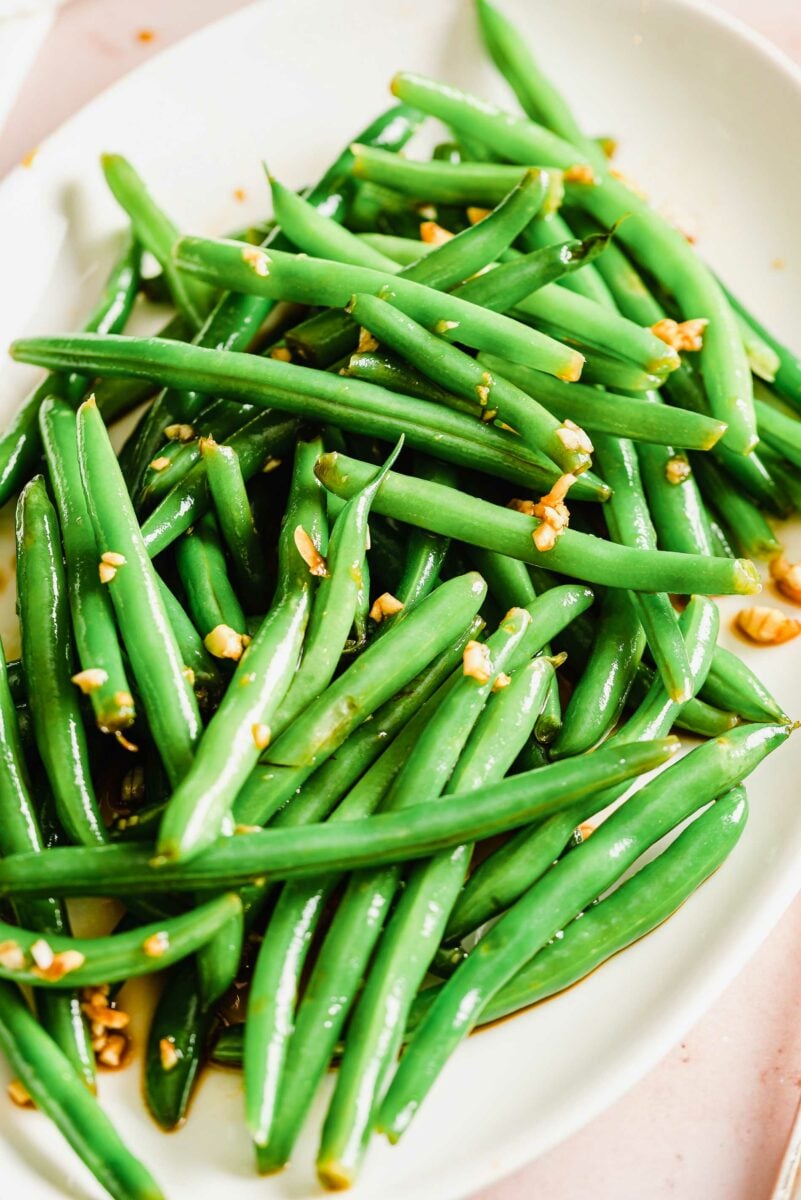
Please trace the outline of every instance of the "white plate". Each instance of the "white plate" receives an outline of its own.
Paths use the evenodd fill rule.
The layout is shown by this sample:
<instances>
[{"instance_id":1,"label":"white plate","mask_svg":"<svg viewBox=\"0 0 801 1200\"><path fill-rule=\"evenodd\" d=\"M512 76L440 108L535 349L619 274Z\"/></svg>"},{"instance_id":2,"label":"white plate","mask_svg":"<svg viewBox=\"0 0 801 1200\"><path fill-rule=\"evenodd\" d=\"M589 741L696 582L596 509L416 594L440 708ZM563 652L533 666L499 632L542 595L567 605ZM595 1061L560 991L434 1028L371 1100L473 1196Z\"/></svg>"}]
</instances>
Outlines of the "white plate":
<instances>
[{"instance_id":1,"label":"white plate","mask_svg":"<svg viewBox=\"0 0 801 1200\"><path fill-rule=\"evenodd\" d=\"M372 0L273 0L252 6L157 57L96 100L45 144L31 168L15 172L0 189L0 343L26 332L72 328L90 304L109 259L121 216L103 189L97 154L109 148L130 155L183 228L217 232L263 212L262 155L290 185L308 181L387 100L386 82L398 68L417 68L505 101L506 89L479 51L470 8L463 0L399 0L385 7ZM665 926L558 999L470 1040L452 1060L410 1133L395 1151L377 1141L357 1193L365 1200L453 1200L486 1185L559 1141L608 1105L663 1055L743 965L795 895L801 859L797 787L801 741L768 761L751 784L752 821L731 862ZM503 0L592 131L621 138L621 162L682 225L697 234L704 254L780 334L795 340L801 273L797 227L801 195L801 90L799 74L777 52L733 22L680 0ZM297 1151L296 1164L281 1178L265 1181L252 1175L238 1076L219 1072L204 1081L185 1130L168 1138L159 1133L144 1114L136 1064L119 1076L102 1078L101 1099L172 1198L301 1200L318 1194L312 1166L320 1105ZM40 1200L102 1195L39 1114L19 1112L0 1102L4 1195ZM798 643L782 649L745 652L793 715L801 715ZM26 384L27 370L9 366L2 376L6 412ZM244 205L232 197L239 186L249 193Z\"/></svg>"}]
</instances>

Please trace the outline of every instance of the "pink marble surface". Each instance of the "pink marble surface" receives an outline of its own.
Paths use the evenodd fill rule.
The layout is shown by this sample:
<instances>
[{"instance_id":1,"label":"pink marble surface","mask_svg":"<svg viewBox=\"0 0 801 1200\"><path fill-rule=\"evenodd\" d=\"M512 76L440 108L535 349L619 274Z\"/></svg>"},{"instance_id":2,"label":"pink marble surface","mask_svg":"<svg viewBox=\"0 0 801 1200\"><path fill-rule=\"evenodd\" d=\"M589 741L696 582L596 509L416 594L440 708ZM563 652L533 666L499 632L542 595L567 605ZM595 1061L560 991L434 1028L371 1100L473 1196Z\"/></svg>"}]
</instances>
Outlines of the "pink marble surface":
<instances>
[{"instance_id":1,"label":"pink marble surface","mask_svg":"<svg viewBox=\"0 0 801 1200\"><path fill-rule=\"evenodd\" d=\"M768 1200L801 1090L801 954L801 902L799 898L745 970L687 1036L638 1086L578 1134L513 1176L481 1193L475 1200L654 1200ZM80 0L75 0L59 15L23 89L0 142L0 176L92 96L154 52L204 24L241 6L241 0ZM726 0L720 6L754 26L801 62L801 3L797 0Z\"/></svg>"}]
</instances>

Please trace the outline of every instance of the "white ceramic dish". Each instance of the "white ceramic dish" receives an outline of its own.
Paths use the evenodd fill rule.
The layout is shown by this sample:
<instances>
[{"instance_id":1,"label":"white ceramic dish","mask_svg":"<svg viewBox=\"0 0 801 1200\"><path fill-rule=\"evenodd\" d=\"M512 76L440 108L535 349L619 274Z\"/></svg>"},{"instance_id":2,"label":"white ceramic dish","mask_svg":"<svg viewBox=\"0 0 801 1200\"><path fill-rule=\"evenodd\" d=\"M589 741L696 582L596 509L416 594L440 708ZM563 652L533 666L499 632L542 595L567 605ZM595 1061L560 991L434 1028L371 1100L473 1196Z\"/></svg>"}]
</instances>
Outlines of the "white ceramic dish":
<instances>
[{"instance_id":1,"label":"white ceramic dish","mask_svg":"<svg viewBox=\"0 0 801 1200\"><path fill-rule=\"evenodd\" d=\"M116 148L132 157L170 211L190 231L219 231L263 212L262 156L291 185L308 181L387 99L386 82L398 67L418 68L504 101L507 90L480 53L469 6L462 0L398 0L385 8L370 0L272 0L250 7L157 57L93 102L44 145L31 168L14 172L0 188L0 344L25 332L71 328L91 303L122 222L96 167L99 151ZM605 1107L658 1060L741 967L795 895L801 859L801 833L796 790L801 742L767 762L752 782L752 822L732 861L663 928L556 1000L470 1040L453 1059L400 1148L375 1145L357 1193L363 1200L450 1200L470 1194L558 1142ZM620 137L622 166L645 184L659 203L699 238L703 253L780 334L795 340L801 277L797 216L801 198L801 76L779 54L742 27L684 0L505 0L506 9L527 33L591 130ZM143 1112L136 1063L119 1076L102 1078L101 1098L129 1141L153 1168L169 1198L303 1200L320 1194L312 1172L319 1107L285 1176L265 1182L252 1175L237 1075L217 1072L204 1081L185 1130L168 1138L158 1132ZM40 1200L102 1195L42 1117L0 1104L4 1195ZM746 653L793 715L801 716L798 643L781 649ZM31 373L11 365L2 371L3 417L23 391ZM11 556L11 542L1 542L0 566ZM247 190L245 203L234 200L234 188Z\"/></svg>"}]
</instances>

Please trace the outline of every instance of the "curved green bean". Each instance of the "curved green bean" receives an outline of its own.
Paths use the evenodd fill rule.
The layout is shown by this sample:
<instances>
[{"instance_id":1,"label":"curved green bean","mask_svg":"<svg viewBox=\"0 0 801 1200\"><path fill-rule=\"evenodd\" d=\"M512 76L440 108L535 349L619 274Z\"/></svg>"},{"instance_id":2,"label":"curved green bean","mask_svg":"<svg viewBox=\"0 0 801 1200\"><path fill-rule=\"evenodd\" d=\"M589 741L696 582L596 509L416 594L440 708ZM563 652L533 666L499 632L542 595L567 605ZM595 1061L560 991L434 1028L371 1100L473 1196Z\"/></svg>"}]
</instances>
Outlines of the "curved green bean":
<instances>
[{"instance_id":1,"label":"curved green bean","mask_svg":"<svg viewBox=\"0 0 801 1200\"><path fill-rule=\"evenodd\" d=\"M671 758L679 749L675 737L627 746L601 747L590 756L553 763L534 772L513 776L476 794L468 810L459 798L396 813L381 814L360 820L243 833L222 840L190 861L153 867L151 847L132 844L50 849L45 865L39 855L23 854L0 862L0 895L134 895L154 892L216 890L261 881L315 875L329 869L350 870L427 857L446 847L491 837L560 810L593 793L646 772Z\"/></svg>"},{"instance_id":2,"label":"curved green bean","mask_svg":"<svg viewBox=\"0 0 801 1200\"><path fill-rule=\"evenodd\" d=\"M244 479L236 450L209 437L202 439L200 450L206 465L206 475L223 537L228 547L239 586L249 611L259 611L263 609L269 586L267 566L257 533Z\"/></svg>"},{"instance_id":3,"label":"curved green bean","mask_svg":"<svg viewBox=\"0 0 801 1200\"><path fill-rule=\"evenodd\" d=\"M623 577L631 589L646 591L656 589L683 594L701 591L711 594L752 594L759 589L758 575L750 560L728 560L611 545L601 540L566 529L551 551L538 552L531 538L535 519L435 483L411 478L390 471L374 501L374 511L412 525L479 546L592 583L617 586ZM365 483L369 466L336 453L322 455L315 470L325 486L339 495L349 497Z\"/></svg>"},{"instance_id":4,"label":"curved green bean","mask_svg":"<svg viewBox=\"0 0 801 1200\"><path fill-rule=\"evenodd\" d=\"M43 477L37 476L25 486L18 502L16 520L17 566L22 653L28 700L31 711L36 744L51 784L59 819L72 840L90 845L104 842L107 837L91 778L88 749L77 689L73 682L72 642L68 612L67 589L56 513L47 495Z\"/></svg>"},{"instance_id":5,"label":"curved green bean","mask_svg":"<svg viewBox=\"0 0 801 1200\"><path fill-rule=\"evenodd\" d=\"M589 840L564 857L484 936L481 954L469 956L446 984L409 1045L381 1107L378 1127L396 1142L412 1120L428 1090L457 1045L477 1022L482 1009L558 930L614 883L642 852L699 808L738 783L787 737L787 726L743 726L699 747L639 791L600 826Z\"/></svg>"},{"instance_id":6,"label":"curved green bean","mask_svg":"<svg viewBox=\"0 0 801 1200\"><path fill-rule=\"evenodd\" d=\"M189 767L200 732L199 711L163 601L155 573L147 553L114 452L96 405L90 400L80 406L77 419L79 460L86 498L101 555L101 565L109 567L112 573L108 585L121 633L152 734L171 782L177 784Z\"/></svg>"},{"instance_id":7,"label":"curved green bean","mask_svg":"<svg viewBox=\"0 0 801 1200\"><path fill-rule=\"evenodd\" d=\"M63 1053L37 1022L17 988L7 983L0 983L0 1045L13 1070L36 1104L53 1122L99 1182L115 1200L164 1200L163 1194L144 1166L127 1150L105 1114Z\"/></svg>"},{"instance_id":8,"label":"curved green bean","mask_svg":"<svg viewBox=\"0 0 801 1200\"><path fill-rule=\"evenodd\" d=\"M310 611L312 575L296 541L299 530L311 540L309 515L316 505L313 465L322 442L298 443L290 502L284 519L279 548L279 588L270 610L238 664L233 680L198 744L194 761L170 799L160 824L157 845L158 863L189 860L216 840L237 793L271 739L270 724L290 686L300 652Z\"/></svg>"}]
</instances>

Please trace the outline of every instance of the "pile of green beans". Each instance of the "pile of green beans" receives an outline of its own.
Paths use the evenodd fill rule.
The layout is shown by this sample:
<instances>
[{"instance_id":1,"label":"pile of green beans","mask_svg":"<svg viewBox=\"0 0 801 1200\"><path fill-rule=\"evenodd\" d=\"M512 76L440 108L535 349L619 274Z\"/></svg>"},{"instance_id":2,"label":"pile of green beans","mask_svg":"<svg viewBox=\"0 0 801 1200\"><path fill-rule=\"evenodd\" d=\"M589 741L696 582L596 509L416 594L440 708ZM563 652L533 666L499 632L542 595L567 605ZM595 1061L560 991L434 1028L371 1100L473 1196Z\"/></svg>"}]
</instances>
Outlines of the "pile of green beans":
<instances>
[{"instance_id":1,"label":"pile of green beans","mask_svg":"<svg viewBox=\"0 0 801 1200\"><path fill-rule=\"evenodd\" d=\"M160 1200L161 1190L123 1144L93 1098L98 1070L125 1051L121 987L130 978L167 972L141 1055L146 1108L163 1130L179 1128L208 1061L243 1068L244 1119L260 1174L286 1168L329 1066L339 1068L320 1134L316 1173L328 1190L353 1185L376 1132L398 1141L468 1032L561 992L671 917L727 858L744 834L749 808L744 781L793 732L792 718L742 658L718 643L722 617L713 597L757 595L765 558L784 600L801 604L801 566L785 559L780 519L801 508L801 361L730 293L678 231L618 177L492 0L475 0L480 39L524 110L518 116L438 81L403 72L390 85L399 101L364 128L309 189L294 192L268 173L273 219L222 238L183 236L128 161L105 154L101 169L130 226L121 255L83 332L26 337L11 346L13 358L48 370L0 438L0 502L15 496L20 660L0 664L0 1048L16 1077L113 1198ZM128 315L156 298L171 311L156 337L131 336ZM429 116L446 123L449 138L432 153L399 154ZM96 937L69 923L75 896L103 914ZM119 452L109 426L141 403L143 410ZM142 283L142 251L156 258L161 274ZM692 733L696 747L681 759L675 729Z\"/></svg>"}]
</instances>

